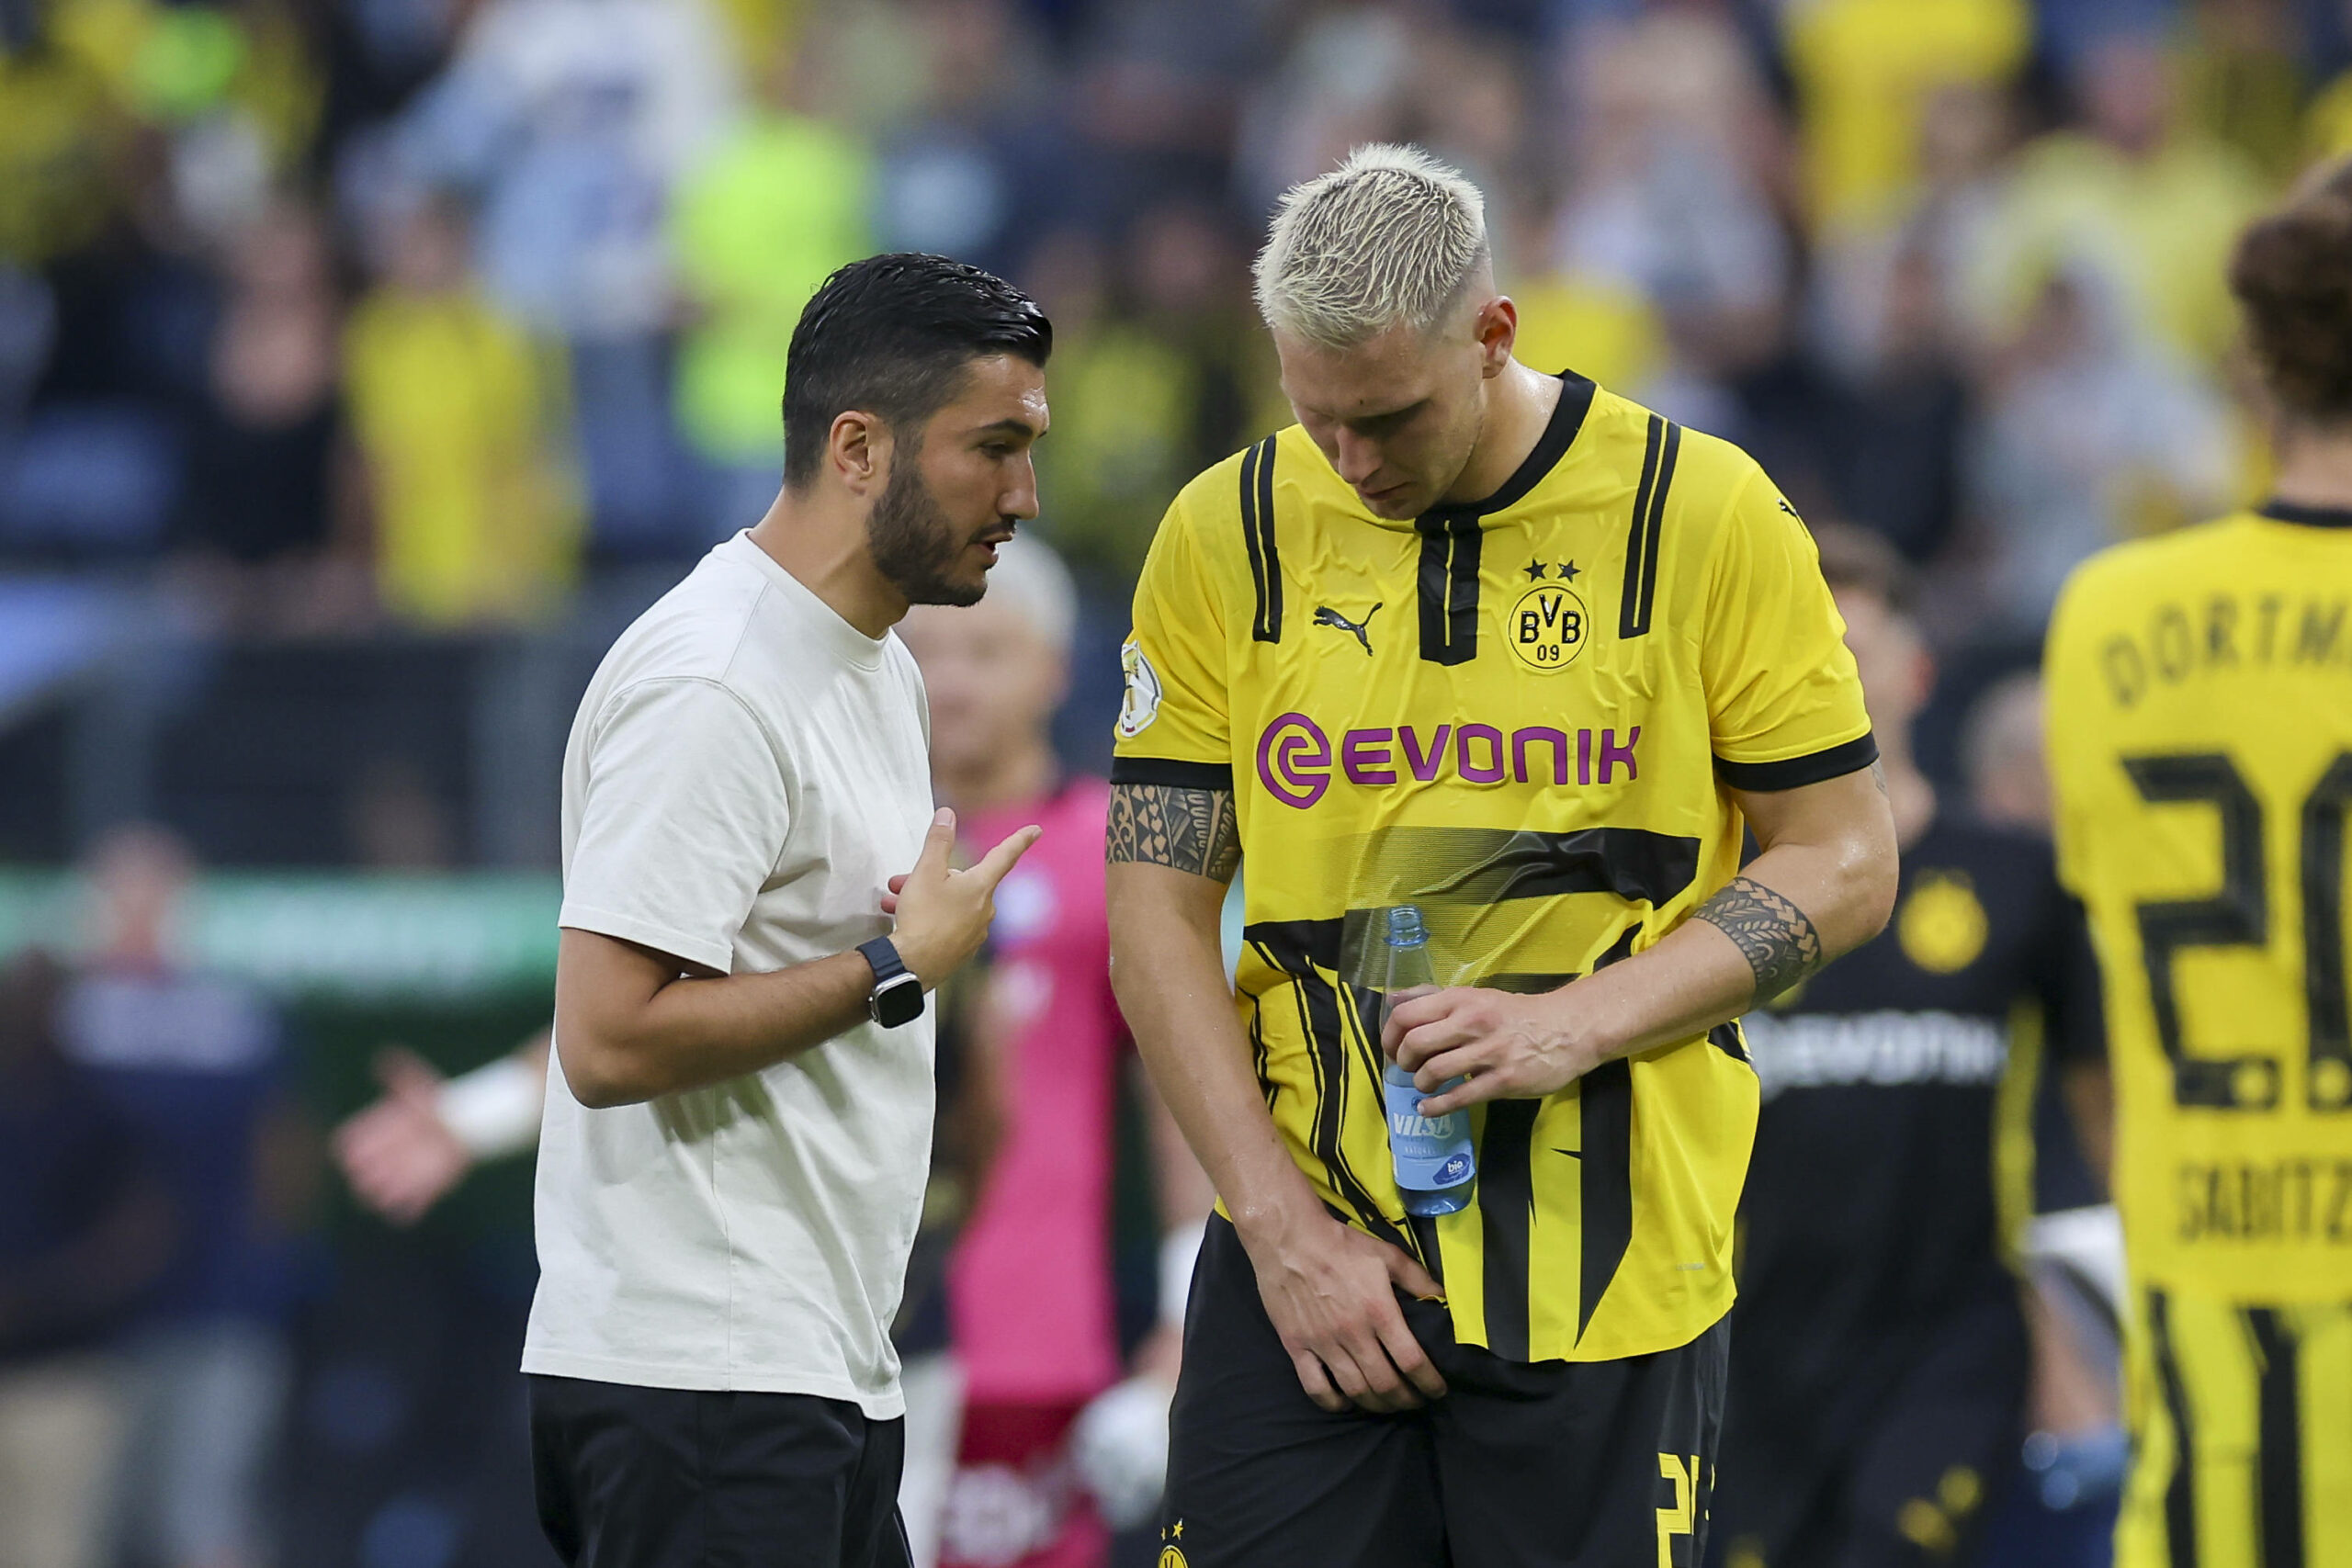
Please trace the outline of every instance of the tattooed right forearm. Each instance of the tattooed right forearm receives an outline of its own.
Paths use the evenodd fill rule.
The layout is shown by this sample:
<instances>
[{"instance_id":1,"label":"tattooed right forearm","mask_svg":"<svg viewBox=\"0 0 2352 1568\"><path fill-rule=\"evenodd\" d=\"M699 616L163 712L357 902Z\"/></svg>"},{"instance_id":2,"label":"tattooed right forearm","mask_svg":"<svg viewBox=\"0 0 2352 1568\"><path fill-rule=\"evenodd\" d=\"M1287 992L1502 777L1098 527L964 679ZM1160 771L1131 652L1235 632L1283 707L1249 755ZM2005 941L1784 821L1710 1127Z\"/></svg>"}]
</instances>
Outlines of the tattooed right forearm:
<instances>
[{"instance_id":1,"label":"tattooed right forearm","mask_svg":"<svg viewBox=\"0 0 2352 1568\"><path fill-rule=\"evenodd\" d=\"M1754 1000L1760 1004L1790 989L1821 966L1824 961L1821 942L1813 923L1794 903L1761 884L1741 875L1700 906L1693 915L1724 932L1747 958L1755 976Z\"/></svg>"},{"instance_id":2,"label":"tattooed right forearm","mask_svg":"<svg viewBox=\"0 0 2352 1568\"><path fill-rule=\"evenodd\" d=\"M1106 860L1111 863L1138 863L1162 864L1229 883L1240 862L1240 845L1232 792L1174 785L1118 784L1112 788L1106 836Z\"/></svg>"}]
</instances>

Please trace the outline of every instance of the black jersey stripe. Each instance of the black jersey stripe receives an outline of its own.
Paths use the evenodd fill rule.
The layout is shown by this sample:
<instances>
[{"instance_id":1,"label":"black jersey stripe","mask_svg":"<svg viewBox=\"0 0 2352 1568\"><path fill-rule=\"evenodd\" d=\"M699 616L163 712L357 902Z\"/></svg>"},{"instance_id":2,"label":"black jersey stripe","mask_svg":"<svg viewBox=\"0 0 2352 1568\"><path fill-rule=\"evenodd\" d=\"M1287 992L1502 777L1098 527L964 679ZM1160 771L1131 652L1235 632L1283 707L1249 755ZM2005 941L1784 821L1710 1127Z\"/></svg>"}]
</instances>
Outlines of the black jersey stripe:
<instances>
[{"instance_id":1,"label":"black jersey stripe","mask_svg":"<svg viewBox=\"0 0 2352 1568\"><path fill-rule=\"evenodd\" d=\"M1334 979L1340 961L1343 921L1325 919L1252 923L1245 927L1243 936L1270 965L1291 976L1316 1085L1317 1103L1308 1144L1324 1168L1331 1188L1348 1206L1356 1221L1371 1234L1419 1258L1411 1236L1385 1216L1376 1199L1347 1159L1341 1142L1349 1076L1352 1069L1352 1054L1346 1038L1340 984ZM1378 1094L1377 1070L1369 1088Z\"/></svg>"},{"instance_id":2,"label":"black jersey stripe","mask_svg":"<svg viewBox=\"0 0 2352 1568\"><path fill-rule=\"evenodd\" d=\"M1417 588L1420 659L1444 666L1458 666L1476 658L1483 534L1476 515L1433 513L1419 518L1415 525L1421 536Z\"/></svg>"},{"instance_id":3,"label":"black jersey stripe","mask_svg":"<svg viewBox=\"0 0 2352 1568\"><path fill-rule=\"evenodd\" d=\"M1274 1111L1278 1091L1269 1073L1270 1049L1263 1030L1262 1008L1253 1003L1248 1033L1252 1051L1253 1069L1261 1085L1261 1093L1270 1113Z\"/></svg>"},{"instance_id":4,"label":"black jersey stripe","mask_svg":"<svg viewBox=\"0 0 2352 1568\"><path fill-rule=\"evenodd\" d=\"M1527 1098L1490 1101L1478 1149L1478 1202L1481 1223L1484 1330L1487 1348L1506 1359L1523 1361L1529 1359L1531 1273L1530 1237L1534 1211L1532 1163L1532 1132L1544 1101Z\"/></svg>"},{"instance_id":5,"label":"black jersey stripe","mask_svg":"<svg viewBox=\"0 0 2352 1568\"><path fill-rule=\"evenodd\" d=\"M2255 509L2257 514L2273 520L2322 528L2352 528L2352 510L2308 505L2271 499Z\"/></svg>"},{"instance_id":6,"label":"black jersey stripe","mask_svg":"<svg viewBox=\"0 0 2352 1568\"><path fill-rule=\"evenodd\" d=\"M2173 1440L2173 1469L2166 1486L2164 1506L2169 1568L2199 1568L2194 1480L2195 1450L2187 1396L2171 1333L2169 1300L2163 1291L2150 1290L2147 1300L2147 1316L2160 1393Z\"/></svg>"},{"instance_id":7,"label":"black jersey stripe","mask_svg":"<svg viewBox=\"0 0 2352 1568\"><path fill-rule=\"evenodd\" d=\"M1444 1262L1435 1217L1407 1214L1404 1224L1413 1237L1424 1266L1442 1290L1445 1281Z\"/></svg>"},{"instance_id":8,"label":"black jersey stripe","mask_svg":"<svg viewBox=\"0 0 2352 1568\"><path fill-rule=\"evenodd\" d=\"M1251 627L1254 641L1279 642L1283 615L1283 588L1276 537L1272 489L1276 438L1269 436L1243 455L1239 478L1240 518L1255 590L1255 611Z\"/></svg>"},{"instance_id":9,"label":"black jersey stripe","mask_svg":"<svg viewBox=\"0 0 2352 1568\"><path fill-rule=\"evenodd\" d=\"M1254 595L1253 631L1264 624L1267 594L1266 574L1256 515L1257 504L1256 469L1263 443L1246 449L1241 457L1238 479L1238 517L1252 580Z\"/></svg>"},{"instance_id":10,"label":"black jersey stripe","mask_svg":"<svg viewBox=\"0 0 2352 1568\"><path fill-rule=\"evenodd\" d=\"M2258 1358L2257 1391L2256 1504L2263 1568L2301 1568L2304 1562L2302 1463L2297 1337L2274 1308L2248 1308L2242 1313Z\"/></svg>"},{"instance_id":11,"label":"black jersey stripe","mask_svg":"<svg viewBox=\"0 0 2352 1568\"><path fill-rule=\"evenodd\" d=\"M1843 776L1868 767L1880 759L1873 732L1853 739L1807 755L1765 762L1739 762L1718 757L1713 761L1717 773L1731 787L1762 794L1797 788Z\"/></svg>"},{"instance_id":12,"label":"black jersey stripe","mask_svg":"<svg viewBox=\"0 0 2352 1568\"><path fill-rule=\"evenodd\" d=\"M2306 801L2301 821L2305 990L2312 1066L2331 1059L2352 1068L2352 992L2346 991L2344 873L2347 807L2352 809L2352 752L2339 753ZM2343 1110L2341 1102L2321 1103L2317 1090L2320 1072L2306 1073L2306 1096L2314 1110L2332 1112Z\"/></svg>"},{"instance_id":13,"label":"black jersey stripe","mask_svg":"<svg viewBox=\"0 0 2352 1568\"><path fill-rule=\"evenodd\" d=\"M1199 789L1227 793L1235 790L1234 773L1231 763L1216 763L1139 756L1114 757L1108 781L1114 784L1154 785Z\"/></svg>"},{"instance_id":14,"label":"black jersey stripe","mask_svg":"<svg viewBox=\"0 0 2352 1568\"><path fill-rule=\"evenodd\" d=\"M1626 900L1664 905L1688 887L1697 874L1701 840L1642 829L1599 827L1566 831L1437 827L1391 828L1371 850L1381 858L1434 868L1413 896L1425 903L1488 905L1512 899L1549 897L1583 893L1610 893Z\"/></svg>"},{"instance_id":15,"label":"black jersey stripe","mask_svg":"<svg viewBox=\"0 0 2352 1568\"><path fill-rule=\"evenodd\" d=\"M1644 602L1640 566L1645 557L1644 534L1656 479L1664 423L1663 418L1654 413L1648 416L1643 467L1632 506L1627 548L1623 573L1620 637L1640 636L1638 615Z\"/></svg>"},{"instance_id":16,"label":"black jersey stripe","mask_svg":"<svg viewBox=\"0 0 2352 1568\"><path fill-rule=\"evenodd\" d=\"M1656 490L1651 502L1651 516L1645 530L1643 566L1644 591L1640 613L1640 631L1646 632L1651 624L1657 579L1665 512L1677 465L1682 431L1679 425L1668 421Z\"/></svg>"},{"instance_id":17,"label":"black jersey stripe","mask_svg":"<svg viewBox=\"0 0 2352 1568\"><path fill-rule=\"evenodd\" d=\"M1745 1039L1744 1032L1737 1019L1718 1025L1705 1036L1710 1043L1736 1060L1745 1064L1751 1061Z\"/></svg>"},{"instance_id":18,"label":"black jersey stripe","mask_svg":"<svg viewBox=\"0 0 2352 1568\"><path fill-rule=\"evenodd\" d=\"M1621 605L1620 637L1629 638L1647 634L1652 625L1664 511L1679 453L1681 427L1653 413L1648 420L1643 468L1630 520Z\"/></svg>"},{"instance_id":19,"label":"black jersey stripe","mask_svg":"<svg viewBox=\"0 0 2352 1568\"><path fill-rule=\"evenodd\" d=\"M1631 1244L1633 1224L1632 1185L1632 1085L1630 1062L1619 1057L1585 1075L1578 1086L1581 1123L1578 1338L1579 1342Z\"/></svg>"},{"instance_id":20,"label":"black jersey stripe","mask_svg":"<svg viewBox=\"0 0 2352 1568\"><path fill-rule=\"evenodd\" d=\"M1276 513L1274 499L1274 478L1278 449L1276 437L1269 435L1261 444L1261 456L1257 473L1258 495L1257 517L1266 567L1267 589L1263 627L1252 629L1257 640L1276 641L1280 639L1283 609L1283 590L1277 547Z\"/></svg>"}]
</instances>

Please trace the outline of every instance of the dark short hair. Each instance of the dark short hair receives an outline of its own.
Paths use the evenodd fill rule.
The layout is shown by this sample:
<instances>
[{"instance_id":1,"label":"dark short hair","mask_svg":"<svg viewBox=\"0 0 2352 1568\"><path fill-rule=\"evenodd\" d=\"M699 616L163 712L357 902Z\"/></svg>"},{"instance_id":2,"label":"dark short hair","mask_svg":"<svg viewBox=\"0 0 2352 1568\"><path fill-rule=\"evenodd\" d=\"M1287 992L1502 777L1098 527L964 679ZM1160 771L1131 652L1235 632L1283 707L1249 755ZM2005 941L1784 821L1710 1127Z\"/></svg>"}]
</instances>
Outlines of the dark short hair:
<instances>
[{"instance_id":1,"label":"dark short hair","mask_svg":"<svg viewBox=\"0 0 2352 1568\"><path fill-rule=\"evenodd\" d=\"M899 252L874 256L842 266L830 276L804 308L790 342L783 401L786 484L797 490L816 474L834 421L847 410L869 412L895 429L916 429L957 396L971 361L1006 354L1043 367L1052 350L1052 327L1040 307L1023 292L983 269L937 255Z\"/></svg>"},{"instance_id":2,"label":"dark short hair","mask_svg":"<svg viewBox=\"0 0 2352 1568\"><path fill-rule=\"evenodd\" d=\"M2238 239L2229 267L2229 285L2245 311L2247 341L2266 383L2288 412L2318 424L2336 424L2352 419L2352 158L2312 175L2282 207L2252 223Z\"/></svg>"},{"instance_id":3,"label":"dark short hair","mask_svg":"<svg viewBox=\"0 0 2352 1568\"><path fill-rule=\"evenodd\" d=\"M1858 525L1836 520L1826 520L1808 525L1817 548L1823 578L1833 592L1859 591L1874 596L1894 612L1907 616L1912 613L1916 586L1914 571L1899 551L1881 535Z\"/></svg>"}]
</instances>

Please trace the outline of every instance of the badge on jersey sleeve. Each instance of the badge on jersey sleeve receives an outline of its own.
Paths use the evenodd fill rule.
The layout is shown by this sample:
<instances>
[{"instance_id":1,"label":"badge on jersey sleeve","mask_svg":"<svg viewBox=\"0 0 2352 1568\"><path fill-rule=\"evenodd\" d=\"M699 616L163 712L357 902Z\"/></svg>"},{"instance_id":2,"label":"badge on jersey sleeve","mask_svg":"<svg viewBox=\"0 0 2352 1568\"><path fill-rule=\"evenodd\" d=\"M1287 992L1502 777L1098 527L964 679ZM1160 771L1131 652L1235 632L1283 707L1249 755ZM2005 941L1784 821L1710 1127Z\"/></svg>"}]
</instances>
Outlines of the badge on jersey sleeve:
<instances>
[{"instance_id":1,"label":"badge on jersey sleeve","mask_svg":"<svg viewBox=\"0 0 2352 1568\"><path fill-rule=\"evenodd\" d=\"M1569 585L1577 572L1573 562L1556 563L1557 579L1554 578L1555 563L1532 560L1525 570L1531 583L1507 613L1504 641L1522 666L1538 672L1554 672L1572 665L1589 638L1589 615L1582 597Z\"/></svg>"},{"instance_id":2,"label":"badge on jersey sleeve","mask_svg":"<svg viewBox=\"0 0 2352 1568\"><path fill-rule=\"evenodd\" d=\"M1125 688L1117 726L1119 735L1129 739L1138 735L1156 719L1162 696L1162 686L1159 675L1136 640L1132 637L1123 644L1121 654Z\"/></svg>"}]
</instances>

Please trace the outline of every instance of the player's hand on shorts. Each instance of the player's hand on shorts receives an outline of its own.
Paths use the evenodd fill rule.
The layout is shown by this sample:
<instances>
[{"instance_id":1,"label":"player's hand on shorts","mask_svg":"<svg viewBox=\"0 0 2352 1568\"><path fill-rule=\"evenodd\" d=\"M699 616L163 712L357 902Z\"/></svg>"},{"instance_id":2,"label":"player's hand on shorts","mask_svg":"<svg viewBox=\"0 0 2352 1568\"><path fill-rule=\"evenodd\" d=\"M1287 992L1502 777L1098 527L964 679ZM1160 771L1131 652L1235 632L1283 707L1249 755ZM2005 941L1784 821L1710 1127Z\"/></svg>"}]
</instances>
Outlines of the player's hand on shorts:
<instances>
[{"instance_id":1,"label":"player's hand on shorts","mask_svg":"<svg viewBox=\"0 0 2352 1568\"><path fill-rule=\"evenodd\" d=\"M951 863L956 834L956 814L943 807L935 816L913 870L889 878L882 909L897 918L892 941L907 968L918 976L927 991L935 987L978 951L987 936L993 913L993 895L1000 882L1043 832L1039 826L1026 826L1007 836L970 868L956 870Z\"/></svg>"},{"instance_id":2,"label":"player's hand on shorts","mask_svg":"<svg viewBox=\"0 0 2352 1568\"><path fill-rule=\"evenodd\" d=\"M1406 1410L1443 1395L1447 1386L1407 1324L1395 1292L1399 1288L1420 1299L1434 1299L1442 1293L1438 1284L1409 1254L1317 1212L1301 1232L1274 1245L1250 1248L1261 1296L1306 1394L1321 1408L1336 1413L1353 1405L1376 1414Z\"/></svg>"},{"instance_id":3,"label":"player's hand on shorts","mask_svg":"<svg viewBox=\"0 0 2352 1568\"><path fill-rule=\"evenodd\" d=\"M1596 1065L1589 1050L1565 1027L1562 1010L1554 997L1521 995L1478 987L1450 987L1398 1002L1383 1028L1383 1050L1414 1076L1416 1085L1429 1096L1420 1102L1421 1114L1434 1118L1480 1101L1507 1098L1539 1098L1563 1089ZM1444 1094L1436 1092L1457 1077L1466 1080Z\"/></svg>"}]
</instances>

